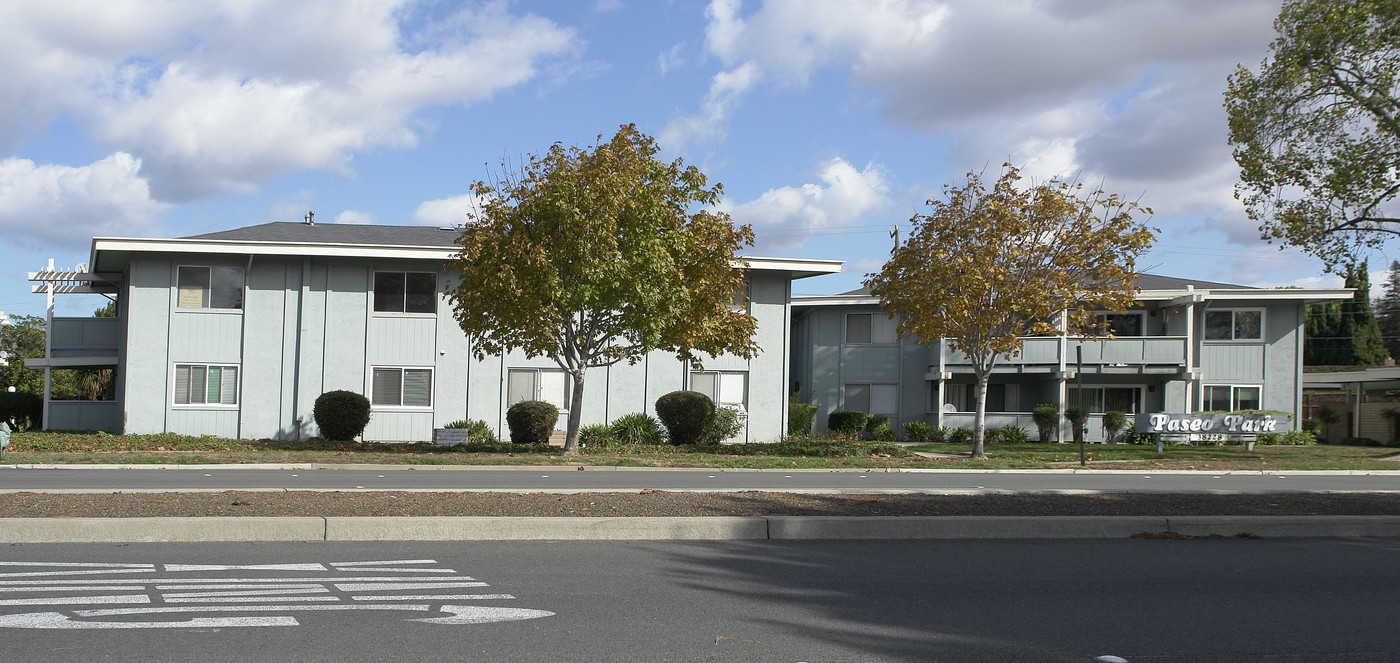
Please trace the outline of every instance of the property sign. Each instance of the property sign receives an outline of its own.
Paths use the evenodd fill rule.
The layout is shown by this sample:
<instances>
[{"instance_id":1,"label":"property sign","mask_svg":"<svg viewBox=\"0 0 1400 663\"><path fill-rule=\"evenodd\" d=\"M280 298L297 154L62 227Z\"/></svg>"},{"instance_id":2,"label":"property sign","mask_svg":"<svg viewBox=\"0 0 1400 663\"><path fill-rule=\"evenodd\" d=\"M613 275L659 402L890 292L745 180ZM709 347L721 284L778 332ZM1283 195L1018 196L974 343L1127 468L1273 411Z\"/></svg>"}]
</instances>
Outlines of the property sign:
<instances>
[{"instance_id":1,"label":"property sign","mask_svg":"<svg viewBox=\"0 0 1400 663\"><path fill-rule=\"evenodd\" d=\"M1278 425L1285 420L1282 415L1251 413L1199 413L1187 414L1165 413L1142 413L1137 415L1134 430L1140 433L1210 434L1219 435L1253 435L1263 433L1277 433L1286 430Z\"/></svg>"}]
</instances>

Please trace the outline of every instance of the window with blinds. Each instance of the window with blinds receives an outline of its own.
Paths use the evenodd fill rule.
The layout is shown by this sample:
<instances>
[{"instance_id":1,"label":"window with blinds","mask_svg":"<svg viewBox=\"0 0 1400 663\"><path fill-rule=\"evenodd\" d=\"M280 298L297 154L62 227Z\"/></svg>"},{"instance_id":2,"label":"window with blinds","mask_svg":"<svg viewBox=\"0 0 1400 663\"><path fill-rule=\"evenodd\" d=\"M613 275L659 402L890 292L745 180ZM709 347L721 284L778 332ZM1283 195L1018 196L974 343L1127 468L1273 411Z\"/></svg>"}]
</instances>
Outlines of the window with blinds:
<instances>
[{"instance_id":1,"label":"window with blinds","mask_svg":"<svg viewBox=\"0 0 1400 663\"><path fill-rule=\"evenodd\" d=\"M716 405L734 407L744 409L746 405L746 390L747 374L738 372L725 372L706 371L691 373L691 390L699 392L709 396Z\"/></svg>"},{"instance_id":2,"label":"window with blinds","mask_svg":"<svg viewBox=\"0 0 1400 663\"><path fill-rule=\"evenodd\" d=\"M420 368L375 367L372 374L371 405L377 407L432 407L432 369Z\"/></svg>"},{"instance_id":3,"label":"window with blinds","mask_svg":"<svg viewBox=\"0 0 1400 663\"><path fill-rule=\"evenodd\" d=\"M238 367L224 365L176 364L175 371L174 405L237 405Z\"/></svg>"},{"instance_id":4,"label":"window with blinds","mask_svg":"<svg viewBox=\"0 0 1400 663\"><path fill-rule=\"evenodd\" d=\"M535 400L551 403L562 412L567 412L569 407L571 381L563 370L537 369L511 369L508 374L507 395L506 407L510 407L522 401Z\"/></svg>"}]
</instances>

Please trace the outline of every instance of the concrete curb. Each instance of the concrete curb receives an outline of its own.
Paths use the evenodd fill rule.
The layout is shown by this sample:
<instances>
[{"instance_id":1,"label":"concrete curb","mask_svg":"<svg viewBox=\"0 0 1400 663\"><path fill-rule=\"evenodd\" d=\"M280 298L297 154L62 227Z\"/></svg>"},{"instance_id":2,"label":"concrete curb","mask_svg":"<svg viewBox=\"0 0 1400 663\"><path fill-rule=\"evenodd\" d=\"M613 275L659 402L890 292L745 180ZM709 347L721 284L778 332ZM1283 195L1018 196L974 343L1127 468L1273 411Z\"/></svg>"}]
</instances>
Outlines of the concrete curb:
<instances>
[{"instance_id":1,"label":"concrete curb","mask_svg":"<svg viewBox=\"0 0 1400 663\"><path fill-rule=\"evenodd\" d=\"M1244 534L1266 537L1400 537L1400 516L1318 516L1030 517L838 517L778 516L770 517L599 518L579 517L334 517L76 518L0 518L0 544L280 541L651 540L1010 539L1124 538L1141 533L1172 533L1187 536L1232 536Z\"/></svg>"},{"instance_id":2,"label":"concrete curb","mask_svg":"<svg viewBox=\"0 0 1400 663\"><path fill-rule=\"evenodd\" d=\"M1171 470L1086 468L1005 469L891 468L705 468L563 465L532 465L505 466L483 465L401 465L344 463L338 464L324 463L176 464L7 464L0 464L0 470L116 470L274 470L301 471L325 470L404 471L496 471L561 470L604 472L775 473L865 473L951 474L956 475L994 474L1094 474L1113 475L1136 474L1233 476L1265 476L1280 475L1303 476L1400 476L1400 470Z\"/></svg>"}]
</instances>

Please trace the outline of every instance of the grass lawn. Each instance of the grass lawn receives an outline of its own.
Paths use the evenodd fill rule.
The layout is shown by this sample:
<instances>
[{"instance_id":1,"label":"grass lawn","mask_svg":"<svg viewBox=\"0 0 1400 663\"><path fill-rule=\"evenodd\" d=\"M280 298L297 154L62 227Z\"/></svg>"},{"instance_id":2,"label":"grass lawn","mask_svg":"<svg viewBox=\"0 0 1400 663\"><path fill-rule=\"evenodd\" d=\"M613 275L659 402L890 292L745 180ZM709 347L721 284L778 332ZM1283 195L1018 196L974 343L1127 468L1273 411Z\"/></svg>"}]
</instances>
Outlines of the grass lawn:
<instances>
[{"instance_id":1,"label":"grass lawn","mask_svg":"<svg viewBox=\"0 0 1400 663\"><path fill-rule=\"evenodd\" d=\"M934 444L908 448L873 443L832 440L796 440L776 445L681 446L653 445L584 450L579 457L562 457L557 448L517 447L504 443L445 449L426 444L357 444L314 439L305 441L243 440L169 434L142 435L60 432L25 432L13 434L11 447L2 462L12 465L78 463L117 464L215 464L271 463L275 464L536 465L817 469L838 468L1007 469L1042 469L1079 467L1079 447L1069 444L988 444L986 461L967 459L968 445ZM1241 445L1169 445L1160 456L1151 445L1092 445L1085 445L1090 467L1098 469L1210 470L1400 470L1400 460L1390 448L1326 446L1258 446L1250 453ZM952 456L931 458L915 455L916 451Z\"/></svg>"}]
</instances>

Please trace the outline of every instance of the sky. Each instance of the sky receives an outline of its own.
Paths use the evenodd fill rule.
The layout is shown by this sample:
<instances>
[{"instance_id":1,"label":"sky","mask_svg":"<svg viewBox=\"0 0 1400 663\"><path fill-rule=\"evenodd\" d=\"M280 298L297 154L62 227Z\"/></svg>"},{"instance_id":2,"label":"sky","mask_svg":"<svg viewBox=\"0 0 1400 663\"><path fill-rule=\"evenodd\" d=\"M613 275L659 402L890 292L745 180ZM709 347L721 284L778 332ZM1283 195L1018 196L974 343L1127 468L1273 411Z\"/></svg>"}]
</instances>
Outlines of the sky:
<instances>
[{"instance_id":1,"label":"sky","mask_svg":"<svg viewBox=\"0 0 1400 663\"><path fill-rule=\"evenodd\" d=\"M558 143L588 146L630 122L657 139L666 159L682 158L725 187L721 208L757 233L752 255L845 260L842 274L797 281L795 294L832 294L855 288L889 256L891 233L969 171L996 172L1008 160L1033 179L1074 178L1150 206L1159 238L1137 269L1156 274L1258 286L1340 287L1318 260L1265 243L1233 194L1239 173L1230 155L1222 96L1229 73L1240 63L1255 69L1267 55L1279 0L863 0L607 0L456 2L441 0L50 0L43 2L0 1L0 223L0 312L43 315L44 296L30 294L26 275L53 258L60 269L88 261L93 237L181 237L276 221L299 221L312 210L318 223L460 225L470 204L469 186ZM58 315L89 315L102 301L61 296ZM1372 283L1383 282L1390 256L1371 255Z\"/></svg>"}]
</instances>

